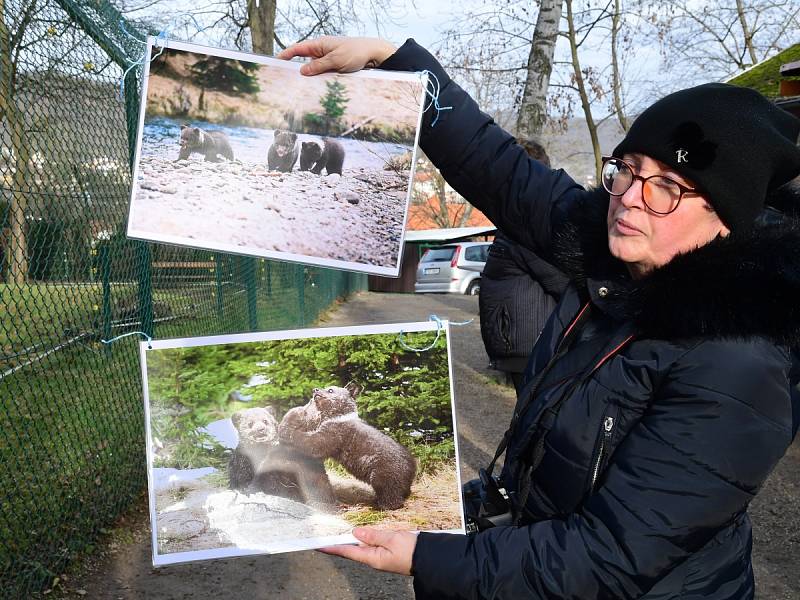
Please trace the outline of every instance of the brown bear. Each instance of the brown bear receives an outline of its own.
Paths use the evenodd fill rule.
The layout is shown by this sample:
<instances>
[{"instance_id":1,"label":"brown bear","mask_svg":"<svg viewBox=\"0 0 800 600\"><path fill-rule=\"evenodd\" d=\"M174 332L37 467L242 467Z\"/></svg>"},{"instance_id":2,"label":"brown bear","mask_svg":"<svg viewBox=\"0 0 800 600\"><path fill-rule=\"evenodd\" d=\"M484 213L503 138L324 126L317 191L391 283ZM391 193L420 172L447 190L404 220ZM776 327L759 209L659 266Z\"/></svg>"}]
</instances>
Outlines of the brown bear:
<instances>
[{"instance_id":1,"label":"brown bear","mask_svg":"<svg viewBox=\"0 0 800 600\"><path fill-rule=\"evenodd\" d=\"M219 155L233 162L234 158L233 151L227 136L224 132L218 131L206 131L200 128L187 125L181 125L180 150L178 160L184 160L189 158L191 154L196 152L204 155L206 161L215 162L220 162Z\"/></svg>"},{"instance_id":2,"label":"brown bear","mask_svg":"<svg viewBox=\"0 0 800 600\"><path fill-rule=\"evenodd\" d=\"M343 146L337 141L327 138L323 138L323 145L313 141L302 142L300 156L300 170L305 171L309 170L315 174L321 174L322 170L326 168L327 174L342 174L345 152Z\"/></svg>"},{"instance_id":3,"label":"brown bear","mask_svg":"<svg viewBox=\"0 0 800 600\"><path fill-rule=\"evenodd\" d=\"M337 461L356 478L371 485L375 493L375 507L384 510L401 508L410 493L416 470L416 463L409 451L394 440L361 420L357 415L355 399L359 390L353 386L343 387L332 386L326 389L314 389L312 398L302 411L287 413L279 425L278 432L281 443L292 444L303 452L319 459L331 458Z\"/></svg>"},{"instance_id":4,"label":"brown bear","mask_svg":"<svg viewBox=\"0 0 800 600\"><path fill-rule=\"evenodd\" d=\"M239 435L239 443L229 460L229 477L231 489L242 491L246 493L262 492L267 494L280 496L305 503L328 506L337 504L332 488L322 461L297 451L294 447L279 444L277 434L278 425L272 407L243 409L232 415L231 420Z\"/></svg>"},{"instance_id":5,"label":"brown bear","mask_svg":"<svg viewBox=\"0 0 800 600\"><path fill-rule=\"evenodd\" d=\"M268 164L269 170L275 170L283 172L291 172L298 159L299 153L297 142L297 134L292 132L280 130L274 130L274 136L272 145L268 148Z\"/></svg>"}]
</instances>

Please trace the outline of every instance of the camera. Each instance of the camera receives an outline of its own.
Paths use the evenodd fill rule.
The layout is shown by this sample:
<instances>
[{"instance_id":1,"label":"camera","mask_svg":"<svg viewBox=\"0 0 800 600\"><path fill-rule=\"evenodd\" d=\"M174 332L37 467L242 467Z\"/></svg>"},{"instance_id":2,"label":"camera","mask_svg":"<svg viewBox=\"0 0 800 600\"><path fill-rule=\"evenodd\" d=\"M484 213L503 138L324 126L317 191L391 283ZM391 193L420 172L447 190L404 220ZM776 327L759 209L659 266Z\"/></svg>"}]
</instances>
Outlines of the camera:
<instances>
[{"instance_id":1,"label":"camera","mask_svg":"<svg viewBox=\"0 0 800 600\"><path fill-rule=\"evenodd\" d=\"M514 524L515 520L510 499L499 478L491 476L485 469L480 469L479 478L468 481L463 487L466 527L468 533L474 533L497 526Z\"/></svg>"}]
</instances>

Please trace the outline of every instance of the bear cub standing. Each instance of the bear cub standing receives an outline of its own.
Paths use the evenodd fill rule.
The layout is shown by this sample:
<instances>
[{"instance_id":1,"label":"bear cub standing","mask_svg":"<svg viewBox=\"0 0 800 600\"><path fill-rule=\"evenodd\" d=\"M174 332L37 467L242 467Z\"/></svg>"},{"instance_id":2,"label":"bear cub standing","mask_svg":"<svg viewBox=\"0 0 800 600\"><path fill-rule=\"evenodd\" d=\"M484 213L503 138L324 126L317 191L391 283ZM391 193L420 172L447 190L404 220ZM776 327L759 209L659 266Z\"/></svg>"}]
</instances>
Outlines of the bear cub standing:
<instances>
[{"instance_id":1,"label":"bear cub standing","mask_svg":"<svg viewBox=\"0 0 800 600\"><path fill-rule=\"evenodd\" d=\"M290 410L279 425L278 431L280 442L294 445L298 450L318 459L332 458L337 461L356 478L371 485L375 493L375 507L385 510L401 508L409 496L416 471L416 463L408 450L394 440L363 421L357 416L355 399L359 390L354 387L340 387L332 386L324 390L314 389L312 399L303 407L303 412L294 413Z\"/></svg>"}]
</instances>

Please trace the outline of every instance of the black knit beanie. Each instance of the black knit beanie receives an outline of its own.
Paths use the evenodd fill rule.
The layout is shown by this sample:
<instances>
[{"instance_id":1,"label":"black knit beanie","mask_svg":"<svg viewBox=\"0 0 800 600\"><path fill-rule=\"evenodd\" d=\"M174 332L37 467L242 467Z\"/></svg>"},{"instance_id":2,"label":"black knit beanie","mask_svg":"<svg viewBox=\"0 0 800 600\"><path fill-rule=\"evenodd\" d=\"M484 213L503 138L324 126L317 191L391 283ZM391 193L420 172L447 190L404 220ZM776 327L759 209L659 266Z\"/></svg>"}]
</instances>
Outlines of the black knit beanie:
<instances>
[{"instance_id":1,"label":"black knit beanie","mask_svg":"<svg viewBox=\"0 0 800 600\"><path fill-rule=\"evenodd\" d=\"M614 150L613 155L620 158L626 153L641 153L667 164L677 172L693 181L708 198L724 223L734 232L751 226L763 207L767 195L800 173L800 149L797 145L800 132L800 120L776 106L756 91L728 84L710 83L676 92L665 97L648 108L635 120L623 141Z\"/></svg>"}]
</instances>

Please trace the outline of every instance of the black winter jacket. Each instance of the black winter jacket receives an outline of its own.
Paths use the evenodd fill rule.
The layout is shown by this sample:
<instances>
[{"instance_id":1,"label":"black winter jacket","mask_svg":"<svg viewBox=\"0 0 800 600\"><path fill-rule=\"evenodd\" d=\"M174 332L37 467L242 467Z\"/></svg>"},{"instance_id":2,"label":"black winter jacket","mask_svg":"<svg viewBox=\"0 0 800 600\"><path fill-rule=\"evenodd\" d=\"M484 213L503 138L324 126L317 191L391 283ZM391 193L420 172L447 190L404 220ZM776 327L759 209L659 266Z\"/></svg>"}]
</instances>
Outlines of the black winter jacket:
<instances>
[{"instance_id":1,"label":"black winter jacket","mask_svg":"<svg viewBox=\"0 0 800 600\"><path fill-rule=\"evenodd\" d=\"M605 219L608 194L585 191L562 171L552 171L533 160L458 87L430 54L410 40L381 68L433 72L441 83L440 107L451 106L432 128L433 108L425 115L419 144L451 185L519 243L544 256L554 256L573 280L534 348L531 369L538 375L549 364L569 322L588 304L589 316L569 351L551 366L532 397L533 379L520 395L502 477L514 494L530 483L523 526L495 528L472 536L420 533L413 559L414 587L418 598L577 599L752 599L751 532L746 508L790 443L792 420L789 387L790 356L786 345L797 345L800 327L800 235L794 226L766 226L749 235L733 235L676 258L641 280L630 280L622 264L608 253ZM544 439L531 425L561 398L563 402ZM530 452L545 439L541 463L529 474Z\"/></svg>"},{"instance_id":2,"label":"black winter jacket","mask_svg":"<svg viewBox=\"0 0 800 600\"><path fill-rule=\"evenodd\" d=\"M481 333L486 351L494 368L512 374L523 373L535 342L569 282L568 278L554 266L524 247L507 238L502 232L498 232L489 250L489 255L481 275L479 306Z\"/></svg>"}]
</instances>

